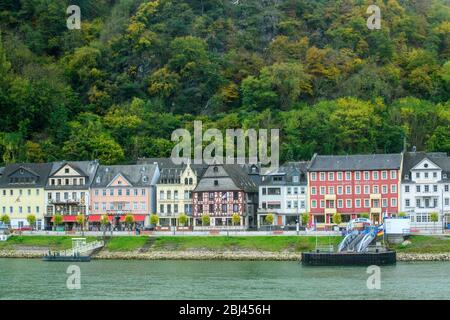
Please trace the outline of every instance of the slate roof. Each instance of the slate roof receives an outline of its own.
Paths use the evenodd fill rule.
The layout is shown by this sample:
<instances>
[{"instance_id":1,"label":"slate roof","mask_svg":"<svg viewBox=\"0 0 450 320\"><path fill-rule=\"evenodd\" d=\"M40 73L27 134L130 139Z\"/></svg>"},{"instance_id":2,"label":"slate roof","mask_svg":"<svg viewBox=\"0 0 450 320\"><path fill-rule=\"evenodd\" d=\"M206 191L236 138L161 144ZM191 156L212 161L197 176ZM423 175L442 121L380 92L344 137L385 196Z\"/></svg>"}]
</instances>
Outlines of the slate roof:
<instances>
[{"instance_id":1,"label":"slate roof","mask_svg":"<svg viewBox=\"0 0 450 320\"><path fill-rule=\"evenodd\" d=\"M5 168L4 167L0 167L0 176L1 176Z\"/></svg>"},{"instance_id":2,"label":"slate roof","mask_svg":"<svg viewBox=\"0 0 450 320\"><path fill-rule=\"evenodd\" d=\"M270 171L265 174L262 179L261 185L307 185L307 168L309 164L309 161L302 161L300 162L288 162L283 165L275 170ZM293 182L293 178L295 175L299 176L299 182ZM276 176L282 176L282 181L275 181L274 178Z\"/></svg>"},{"instance_id":3,"label":"slate roof","mask_svg":"<svg viewBox=\"0 0 450 320\"><path fill-rule=\"evenodd\" d=\"M207 169L194 190L195 192L218 191L240 191L240 190L251 193L253 192L257 192L257 185L250 177L246 170L241 165L233 164L229 165L225 164L223 165L210 165ZM218 186L214 185L214 179L219 181ZM218 172L214 172L213 167L219 168Z\"/></svg>"},{"instance_id":4,"label":"slate roof","mask_svg":"<svg viewBox=\"0 0 450 320\"><path fill-rule=\"evenodd\" d=\"M307 171L341 171L366 170L401 169L402 154L372 154L370 155L340 155L336 156L330 155L315 155L312 159Z\"/></svg>"},{"instance_id":5,"label":"slate roof","mask_svg":"<svg viewBox=\"0 0 450 320\"><path fill-rule=\"evenodd\" d=\"M119 174L123 176L133 187L147 187L151 186L153 181L157 166L153 164L143 164L139 165L100 165L94 178L92 183L91 188L106 188Z\"/></svg>"},{"instance_id":6,"label":"slate roof","mask_svg":"<svg viewBox=\"0 0 450 320\"><path fill-rule=\"evenodd\" d=\"M404 155L403 169L403 173L402 180L406 182L404 179L405 175L410 175L410 170L414 167L424 159L427 158L441 168L443 172L447 174L447 181L450 177L450 157L446 153L440 152L429 153L421 152L406 152ZM407 182L411 183L411 180L407 180Z\"/></svg>"},{"instance_id":7,"label":"slate roof","mask_svg":"<svg viewBox=\"0 0 450 320\"><path fill-rule=\"evenodd\" d=\"M52 163L22 163L24 164L17 163L19 164L10 164L3 168L2 175L0 175L0 188L12 188L41 187L45 187L49 175L52 167ZM10 183L9 176L15 172L21 168L28 171L34 175L39 176L35 183Z\"/></svg>"},{"instance_id":8,"label":"slate roof","mask_svg":"<svg viewBox=\"0 0 450 320\"><path fill-rule=\"evenodd\" d=\"M99 164L97 160L90 161L64 161L54 162L49 177L50 178L65 165L67 164L75 170L82 176L86 178L86 181L85 185L50 185L50 179L47 182L46 189L55 190L79 190L77 189L83 190L90 187L96 173Z\"/></svg>"}]
</instances>

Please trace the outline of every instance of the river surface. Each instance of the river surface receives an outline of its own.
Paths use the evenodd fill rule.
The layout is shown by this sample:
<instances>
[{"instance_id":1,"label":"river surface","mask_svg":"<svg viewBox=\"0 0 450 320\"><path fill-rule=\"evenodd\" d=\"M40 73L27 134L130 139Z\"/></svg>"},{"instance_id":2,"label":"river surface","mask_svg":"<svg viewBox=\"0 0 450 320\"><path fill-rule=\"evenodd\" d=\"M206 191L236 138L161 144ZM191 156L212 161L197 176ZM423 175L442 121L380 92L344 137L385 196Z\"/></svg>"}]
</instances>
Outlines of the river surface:
<instances>
[{"instance_id":1,"label":"river surface","mask_svg":"<svg viewBox=\"0 0 450 320\"><path fill-rule=\"evenodd\" d=\"M66 272L71 263L57 262L45 262L38 259L0 259L0 299L197 299L250 299L254 300L277 299L450 299L450 262L429 262L399 263L394 266L381 267L380 289L367 289L367 279L371 276L365 267L303 267L298 262L236 261L185 261L95 260L88 263L77 263L80 269L80 289L68 289L67 283L70 275ZM77 281L69 281L69 287L76 287Z\"/></svg>"}]
</instances>

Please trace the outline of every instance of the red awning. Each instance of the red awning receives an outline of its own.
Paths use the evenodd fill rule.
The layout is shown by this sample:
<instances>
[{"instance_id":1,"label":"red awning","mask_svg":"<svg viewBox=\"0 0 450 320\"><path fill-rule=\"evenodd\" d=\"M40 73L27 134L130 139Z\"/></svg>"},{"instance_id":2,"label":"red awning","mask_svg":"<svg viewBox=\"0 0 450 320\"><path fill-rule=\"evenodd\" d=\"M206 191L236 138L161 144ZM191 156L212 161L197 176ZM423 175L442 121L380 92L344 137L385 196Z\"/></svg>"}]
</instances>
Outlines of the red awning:
<instances>
[{"instance_id":1,"label":"red awning","mask_svg":"<svg viewBox=\"0 0 450 320\"><path fill-rule=\"evenodd\" d=\"M131 216L135 217L134 218L134 221L137 222L141 222L145 221L145 215L140 215L136 214ZM122 215L120 218L120 222L124 222L125 220L126 215Z\"/></svg>"},{"instance_id":2,"label":"red awning","mask_svg":"<svg viewBox=\"0 0 450 320\"><path fill-rule=\"evenodd\" d=\"M91 222L100 222L103 215L97 215L93 214L95 215L89 215L88 221ZM111 216L107 216L109 221L112 221L113 217Z\"/></svg>"},{"instance_id":3,"label":"red awning","mask_svg":"<svg viewBox=\"0 0 450 320\"><path fill-rule=\"evenodd\" d=\"M76 222L77 215L62 215L63 221L64 222ZM54 217L52 217L51 222L54 222Z\"/></svg>"},{"instance_id":4,"label":"red awning","mask_svg":"<svg viewBox=\"0 0 450 320\"><path fill-rule=\"evenodd\" d=\"M91 222L100 222L101 220L102 215L89 215L88 221ZM141 215L136 214L132 215L134 217L134 221L137 222L141 222L145 221L145 219L146 215ZM121 215L120 218L120 222L124 222L125 220L126 215ZM108 217L109 221L113 221L113 220L115 216L113 215L108 215Z\"/></svg>"}]
</instances>

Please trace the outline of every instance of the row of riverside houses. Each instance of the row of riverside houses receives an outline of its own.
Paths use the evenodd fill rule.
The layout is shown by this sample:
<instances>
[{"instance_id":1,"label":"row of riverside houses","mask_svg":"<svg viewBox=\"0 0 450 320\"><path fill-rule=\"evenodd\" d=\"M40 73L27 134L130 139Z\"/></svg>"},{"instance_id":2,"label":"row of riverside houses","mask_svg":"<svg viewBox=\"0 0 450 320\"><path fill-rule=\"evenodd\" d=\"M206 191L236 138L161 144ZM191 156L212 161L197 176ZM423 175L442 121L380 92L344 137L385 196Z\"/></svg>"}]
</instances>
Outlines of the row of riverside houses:
<instances>
[{"instance_id":1,"label":"row of riverside houses","mask_svg":"<svg viewBox=\"0 0 450 320\"><path fill-rule=\"evenodd\" d=\"M206 228L222 229L237 224L232 217L238 215L241 219L236 228L253 229L267 227L268 215L273 214L273 226L285 229L295 228L304 213L308 215L308 225L320 229L330 229L333 225L333 214L340 213L343 223L366 214L377 224L382 223L383 217L390 216L403 212L410 217L412 228L450 227L450 157L443 153L406 152L398 154L381 154L332 156L314 155L310 161L288 162L273 170L256 165L186 164L176 165L168 158L151 158L141 159L134 165L101 165L96 161L66 161L37 164L12 164L0 169L0 215L9 214L13 228L28 227L27 216L33 214L37 218L36 228L50 230L54 228L54 216L62 215L64 228L69 231L77 225L77 215L85 215L86 227L92 230L99 230L101 217L106 215L110 222L110 226L117 230L123 229L126 215L133 215L135 223L141 227L150 225L150 214L156 214L159 219L157 229L168 230L175 226L180 227L180 215L186 215L188 220L183 229L200 230ZM210 222L208 226L203 225L203 215L208 215ZM438 213L438 222L432 222L432 212Z\"/></svg>"}]
</instances>

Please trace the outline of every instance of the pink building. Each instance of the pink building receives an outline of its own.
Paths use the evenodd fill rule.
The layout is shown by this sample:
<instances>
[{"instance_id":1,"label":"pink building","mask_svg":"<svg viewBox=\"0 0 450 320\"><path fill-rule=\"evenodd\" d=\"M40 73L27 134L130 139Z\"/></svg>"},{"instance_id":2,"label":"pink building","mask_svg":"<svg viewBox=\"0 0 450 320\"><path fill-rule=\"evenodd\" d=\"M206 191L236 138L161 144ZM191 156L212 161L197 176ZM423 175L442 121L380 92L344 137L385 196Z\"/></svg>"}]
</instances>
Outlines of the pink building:
<instances>
[{"instance_id":1,"label":"pink building","mask_svg":"<svg viewBox=\"0 0 450 320\"><path fill-rule=\"evenodd\" d=\"M100 228L101 215L106 215L110 222L110 226L115 229L120 230L123 228L126 215L132 214L136 224L142 226L149 224L149 218L150 214L155 212L156 208L155 198L157 193L155 188L159 173L158 166L153 164L151 165L129 165L107 166L99 166L98 170L90 189L90 199L91 213L88 220L90 228Z\"/></svg>"},{"instance_id":2,"label":"pink building","mask_svg":"<svg viewBox=\"0 0 450 320\"><path fill-rule=\"evenodd\" d=\"M373 154L369 155L327 156L315 155L312 160L308 169L309 206L311 215L310 224L314 224L318 227L326 227L332 224L332 216L336 213L341 214L343 222L347 222L366 213L374 223L379 224L383 222L383 217L398 213L400 189L400 176L402 160L402 154Z\"/></svg>"}]
</instances>

